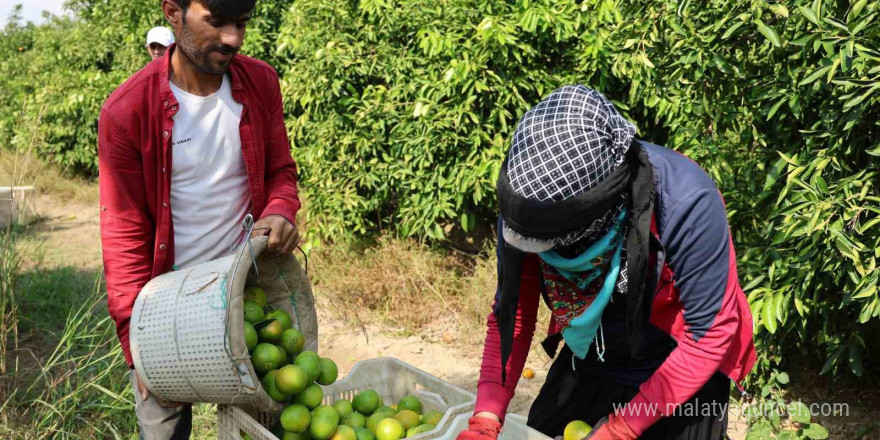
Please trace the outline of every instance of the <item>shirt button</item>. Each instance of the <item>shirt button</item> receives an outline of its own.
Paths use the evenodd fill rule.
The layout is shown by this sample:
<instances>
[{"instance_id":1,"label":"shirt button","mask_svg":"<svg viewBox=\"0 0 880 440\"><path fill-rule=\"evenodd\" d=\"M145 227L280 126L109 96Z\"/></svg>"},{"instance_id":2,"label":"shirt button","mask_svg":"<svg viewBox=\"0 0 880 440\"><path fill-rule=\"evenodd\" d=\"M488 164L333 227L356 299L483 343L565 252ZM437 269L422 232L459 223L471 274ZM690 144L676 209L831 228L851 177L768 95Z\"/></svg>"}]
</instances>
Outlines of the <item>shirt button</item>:
<instances>
[{"instance_id":1,"label":"shirt button","mask_svg":"<svg viewBox=\"0 0 880 440\"><path fill-rule=\"evenodd\" d=\"M107 209L107 207L105 206L101 206L101 211L106 211Z\"/></svg>"},{"instance_id":2,"label":"shirt button","mask_svg":"<svg viewBox=\"0 0 880 440\"><path fill-rule=\"evenodd\" d=\"M160 244L159 248L160 250L164 250L166 249L166 245L164 244Z\"/></svg>"},{"instance_id":3,"label":"shirt button","mask_svg":"<svg viewBox=\"0 0 880 440\"><path fill-rule=\"evenodd\" d=\"M163 136L167 138L169 136L169 132L168 131L164 131L163 134Z\"/></svg>"},{"instance_id":4,"label":"shirt button","mask_svg":"<svg viewBox=\"0 0 880 440\"><path fill-rule=\"evenodd\" d=\"M165 100L167 101L164 101L164 106L167 107L169 106L169 101Z\"/></svg>"},{"instance_id":5,"label":"shirt button","mask_svg":"<svg viewBox=\"0 0 880 440\"><path fill-rule=\"evenodd\" d=\"M162 167L162 171L160 171L164 174L166 171L165 167Z\"/></svg>"},{"instance_id":6,"label":"shirt button","mask_svg":"<svg viewBox=\"0 0 880 440\"><path fill-rule=\"evenodd\" d=\"M163 202L163 207L167 209L168 207L167 203L165 202Z\"/></svg>"}]
</instances>

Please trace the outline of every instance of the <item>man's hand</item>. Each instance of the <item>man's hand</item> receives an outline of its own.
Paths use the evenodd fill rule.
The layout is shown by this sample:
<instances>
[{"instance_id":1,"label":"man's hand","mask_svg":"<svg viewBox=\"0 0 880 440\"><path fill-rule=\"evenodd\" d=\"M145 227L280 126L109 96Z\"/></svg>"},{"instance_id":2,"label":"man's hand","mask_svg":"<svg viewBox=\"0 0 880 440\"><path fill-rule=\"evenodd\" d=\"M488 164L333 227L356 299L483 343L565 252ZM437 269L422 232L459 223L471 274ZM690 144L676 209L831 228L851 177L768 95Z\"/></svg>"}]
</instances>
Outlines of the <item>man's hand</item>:
<instances>
[{"instance_id":1,"label":"man's hand","mask_svg":"<svg viewBox=\"0 0 880 440\"><path fill-rule=\"evenodd\" d=\"M269 236L268 247L268 251L279 254L291 254L298 244L300 239L298 229L284 217L279 215L268 215L255 223L252 237L267 235Z\"/></svg>"},{"instance_id":2,"label":"man's hand","mask_svg":"<svg viewBox=\"0 0 880 440\"><path fill-rule=\"evenodd\" d=\"M141 397L141 401L145 401L151 397L150 391L142 381L137 376L136 381L137 387ZM184 403L170 402L166 402L157 396L153 395L152 396L155 400L161 407L168 408L176 408L181 407ZM137 375L136 371L134 375Z\"/></svg>"}]
</instances>

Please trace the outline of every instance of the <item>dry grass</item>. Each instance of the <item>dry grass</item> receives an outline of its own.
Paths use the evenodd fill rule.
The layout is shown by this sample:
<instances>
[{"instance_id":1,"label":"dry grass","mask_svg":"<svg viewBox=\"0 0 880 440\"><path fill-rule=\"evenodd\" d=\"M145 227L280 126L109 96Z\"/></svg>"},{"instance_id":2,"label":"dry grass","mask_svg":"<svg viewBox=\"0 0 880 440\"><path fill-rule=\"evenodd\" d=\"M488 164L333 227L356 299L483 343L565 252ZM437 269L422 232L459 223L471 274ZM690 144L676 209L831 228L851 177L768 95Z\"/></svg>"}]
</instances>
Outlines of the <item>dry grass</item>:
<instances>
[{"instance_id":1,"label":"dry grass","mask_svg":"<svg viewBox=\"0 0 880 440\"><path fill-rule=\"evenodd\" d=\"M360 249L331 246L312 251L310 260L312 284L322 306L336 316L356 326L375 323L391 332L406 335L417 334L426 340L454 345L471 354L479 353L484 338L486 317L490 311L496 287L496 271L494 253L490 248L480 256L468 256L432 248L412 241L383 237L371 246ZM549 316L543 309L540 315L537 335L541 335Z\"/></svg>"},{"instance_id":2,"label":"dry grass","mask_svg":"<svg viewBox=\"0 0 880 440\"><path fill-rule=\"evenodd\" d=\"M33 186L42 194L50 194L57 199L79 204L98 205L98 186L89 181L69 175L64 171L35 157L32 152L18 152L2 149L0 153L0 186L13 186L22 185Z\"/></svg>"}]
</instances>

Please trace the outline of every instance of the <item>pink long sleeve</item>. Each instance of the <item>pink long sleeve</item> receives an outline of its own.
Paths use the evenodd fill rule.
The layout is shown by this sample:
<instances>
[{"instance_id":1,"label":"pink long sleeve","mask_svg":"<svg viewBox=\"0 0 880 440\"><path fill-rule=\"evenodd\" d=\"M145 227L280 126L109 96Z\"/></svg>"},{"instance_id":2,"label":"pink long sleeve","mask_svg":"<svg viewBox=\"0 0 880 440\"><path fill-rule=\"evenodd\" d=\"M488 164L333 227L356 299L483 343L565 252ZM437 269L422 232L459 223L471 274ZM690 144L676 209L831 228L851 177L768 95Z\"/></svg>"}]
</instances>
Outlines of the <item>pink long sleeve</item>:
<instances>
[{"instance_id":1,"label":"pink long sleeve","mask_svg":"<svg viewBox=\"0 0 880 440\"><path fill-rule=\"evenodd\" d=\"M506 384L502 385L500 337L495 313L490 313L487 320L487 330L477 394L475 413L486 411L492 413L503 419L506 414L508 406L514 395L514 392L529 352L537 318L537 309L540 301L539 268L536 255L528 255L524 261L523 265L512 350L506 366Z\"/></svg>"}]
</instances>

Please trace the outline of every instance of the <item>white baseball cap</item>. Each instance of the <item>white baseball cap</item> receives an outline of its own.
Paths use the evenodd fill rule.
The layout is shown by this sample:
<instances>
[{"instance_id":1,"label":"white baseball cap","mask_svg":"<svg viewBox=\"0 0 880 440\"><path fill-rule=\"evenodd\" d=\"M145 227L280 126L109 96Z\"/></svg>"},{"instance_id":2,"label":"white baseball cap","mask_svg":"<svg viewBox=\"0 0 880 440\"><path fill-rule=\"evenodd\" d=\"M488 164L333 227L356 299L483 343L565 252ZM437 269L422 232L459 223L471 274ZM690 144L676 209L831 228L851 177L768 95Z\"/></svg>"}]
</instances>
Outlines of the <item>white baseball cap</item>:
<instances>
[{"instance_id":1,"label":"white baseball cap","mask_svg":"<svg viewBox=\"0 0 880 440\"><path fill-rule=\"evenodd\" d=\"M175 39L173 33L168 29L164 27L154 27L148 32L146 40L146 47L153 43L157 43L163 46L167 47L174 43Z\"/></svg>"}]
</instances>

